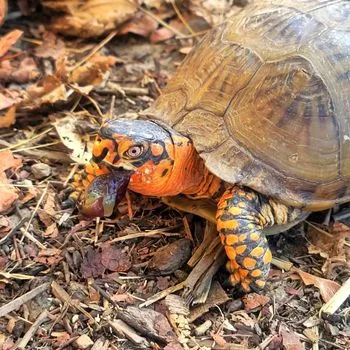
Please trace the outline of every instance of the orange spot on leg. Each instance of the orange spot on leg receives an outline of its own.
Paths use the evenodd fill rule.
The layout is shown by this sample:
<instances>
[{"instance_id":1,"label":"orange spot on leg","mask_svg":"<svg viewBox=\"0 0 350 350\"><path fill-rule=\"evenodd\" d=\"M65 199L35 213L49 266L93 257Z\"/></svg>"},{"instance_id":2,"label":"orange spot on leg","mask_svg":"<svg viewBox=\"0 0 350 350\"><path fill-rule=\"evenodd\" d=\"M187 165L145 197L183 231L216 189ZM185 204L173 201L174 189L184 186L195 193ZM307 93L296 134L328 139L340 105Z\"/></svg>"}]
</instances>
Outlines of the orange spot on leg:
<instances>
[{"instance_id":1,"label":"orange spot on leg","mask_svg":"<svg viewBox=\"0 0 350 350\"><path fill-rule=\"evenodd\" d=\"M254 232L250 234L250 240L254 241L258 241L260 238L260 234L258 232Z\"/></svg>"},{"instance_id":2,"label":"orange spot on leg","mask_svg":"<svg viewBox=\"0 0 350 350\"><path fill-rule=\"evenodd\" d=\"M241 255L246 251L247 247L246 245L239 245L241 246L237 246L236 249L236 254Z\"/></svg>"},{"instance_id":3,"label":"orange spot on leg","mask_svg":"<svg viewBox=\"0 0 350 350\"><path fill-rule=\"evenodd\" d=\"M264 256L263 259L264 263L266 264L271 263L272 259L272 254L270 250L267 250L267 251Z\"/></svg>"},{"instance_id":4,"label":"orange spot on leg","mask_svg":"<svg viewBox=\"0 0 350 350\"><path fill-rule=\"evenodd\" d=\"M247 269L251 269L255 267L256 263L257 263L255 259L248 257L247 257L243 259L243 266L247 268Z\"/></svg>"},{"instance_id":5,"label":"orange spot on leg","mask_svg":"<svg viewBox=\"0 0 350 350\"><path fill-rule=\"evenodd\" d=\"M263 255L265 251L265 249L261 247L257 247L253 249L250 253L251 256L255 257L259 257Z\"/></svg>"},{"instance_id":6,"label":"orange spot on leg","mask_svg":"<svg viewBox=\"0 0 350 350\"><path fill-rule=\"evenodd\" d=\"M238 237L236 235L230 234L231 235L227 235L226 238L226 244L229 245L233 245L238 242Z\"/></svg>"},{"instance_id":7,"label":"orange spot on leg","mask_svg":"<svg viewBox=\"0 0 350 350\"><path fill-rule=\"evenodd\" d=\"M235 249L231 246L227 246L227 245L224 247L226 252L227 257L231 260L234 260L236 258L236 254Z\"/></svg>"},{"instance_id":8,"label":"orange spot on leg","mask_svg":"<svg viewBox=\"0 0 350 350\"><path fill-rule=\"evenodd\" d=\"M257 277L261 276L262 275L262 271L257 269L257 270L252 271L250 274L251 276L256 278Z\"/></svg>"}]
</instances>

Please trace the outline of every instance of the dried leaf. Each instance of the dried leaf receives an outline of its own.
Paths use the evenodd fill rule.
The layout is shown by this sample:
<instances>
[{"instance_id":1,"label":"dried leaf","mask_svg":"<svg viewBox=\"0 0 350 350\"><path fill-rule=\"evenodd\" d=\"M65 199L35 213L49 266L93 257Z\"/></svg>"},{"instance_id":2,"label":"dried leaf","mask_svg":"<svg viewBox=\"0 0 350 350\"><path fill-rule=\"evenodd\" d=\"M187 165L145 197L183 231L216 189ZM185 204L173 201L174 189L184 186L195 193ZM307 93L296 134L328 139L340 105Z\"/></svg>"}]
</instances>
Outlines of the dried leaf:
<instances>
[{"instance_id":1,"label":"dried leaf","mask_svg":"<svg viewBox=\"0 0 350 350\"><path fill-rule=\"evenodd\" d=\"M210 332L210 334L211 336L218 346L224 348L224 349L227 348L228 343L225 340L220 334L212 332Z\"/></svg>"},{"instance_id":2,"label":"dried leaf","mask_svg":"<svg viewBox=\"0 0 350 350\"><path fill-rule=\"evenodd\" d=\"M52 58L57 59L65 54L66 51L64 42L57 37L54 33L45 31L43 35L43 43L39 46L35 48L35 55L38 57L47 58L51 57Z\"/></svg>"},{"instance_id":3,"label":"dried leaf","mask_svg":"<svg viewBox=\"0 0 350 350\"><path fill-rule=\"evenodd\" d=\"M20 60L15 60L9 61L7 60L0 62L0 81L8 83L13 83L24 84L35 80L39 77L40 73L34 60L32 57L25 57Z\"/></svg>"},{"instance_id":4,"label":"dried leaf","mask_svg":"<svg viewBox=\"0 0 350 350\"><path fill-rule=\"evenodd\" d=\"M104 56L99 54L96 54L86 63L72 71L69 78L69 82L78 84L80 86L91 86L91 90L95 86L99 86L106 81L107 76L105 76L109 74L109 68L113 66L117 61L116 57L112 56Z\"/></svg>"},{"instance_id":5,"label":"dried leaf","mask_svg":"<svg viewBox=\"0 0 350 350\"><path fill-rule=\"evenodd\" d=\"M260 294L252 293L248 294L243 297L243 302L245 306L245 310L249 312L265 305L269 303L270 302L270 298L268 296Z\"/></svg>"},{"instance_id":6,"label":"dried leaf","mask_svg":"<svg viewBox=\"0 0 350 350\"><path fill-rule=\"evenodd\" d=\"M51 237L53 238L58 236L58 229L56 223L53 223L49 226L48 226L43 234L44 237Z\"/></svg>"},{"instance_id":7,"label":"dried leaf","mask_svg":"<svg viewBox=\"0 0 350 350\"><path fill-rule=\"evenodd\" d=\"M21 160L14 158L10 150L6 150L4 151L0 151L0 213L5 211L9 209L13 203L18 197L17 191L14 186L10 185L4 170L12 168L17 169L21 164Z\"/></svg>"},{"instance_id":8,"label":"dried leaf","mask_svg":"<svg viewBox=\"0 0 350 350\"><path fill-rule=\"evenodd\" d=\"M282 325L280 332L282 337L283 345L285 350L304 350L304 348L298 336L293 332L288 330L284 327Z\"/></svg>"},{"instance_id":9,"label":"dried leaf","mask_svg":"<svg viewBox=\"0 0 350 350\"><path fill-rule=\"evenodd\" d=\"M126 34L131 33L139 35L144 37L148 37L150 35L157 29L159 24L156 20L142 12L138 12L131 21L128 22L122 26L119 32L119 34Z\"/></svg>"},{"instance_id":10,"label":"dried leaf","mask_svg":"<svg viewBox=\"0 0 350 350\"><path fill-rule=\"evenodd\" d=\"M341 286L337 283L333 281L318 277L305 272L295 268L292 269L297 272L302 279L305 284L308 285L313 285L318 288L319 288L322 299L326 302L328 302L335 293L340 287Z\"/></svg>"},{"instance_id":11,"label":"dried leaf","mask_svg":"<svg viewBox=\"0 0 350 350\"><path fill-rule=\"evenodd\" d=\"M1 114L0 117L0 128L7 128L14 124L15 123L16 115L16 108L15 106L11 106L3 116Z\"/></svg>"},{"instance_id":12,"label":"dried leaf","mask_svg":"<svg viewBox=\"0 0 350 350\"><path fill-rule=\"evenodd\" d=\"M99 36L114 29L132 17L135 13L138 6L137 1L133 0L97 0L75 1L60 1L61 5L56 1L46 0L42 0L43 7L62 10L69 14L62 16L55 16L50 26L53 31L68 35L86 38Z\"/></svg>"},{"instance_id":13,"label":"dried leaf","mask_svg":"<svg viewBox=\"0 0 350 350\"><path fill-rule=\"evenodd\" d=\"M72 113L63 118L61 118L54 122L53 124L61 140L66 147L72 151L70 155L71 159L76 162L83 165L87 163L90 160L92 152L93 140L87 139L86 140L86 136L81 136L78 130L79 130L78 126L82 123L82 119Z\"/></svg>"},{"instance_id":14,"label":"dried leaf","mask_svg":"<svg viewBox=\"0 0 350 350\"><path fill-rule=\"evenodd\" d=\"M105 268L115 272L124 272L128 271L131 267L132 266L131 262L130 257L126 254L119 248L111 246L107 246L102 248L101 257L101 262L102 264Z\"/></svg>"},{"instance_id":15,"label":"dried leaf","mask_svg":"<svg viewBox=\"0 0 350 350\"><path fill-rule=\"evenodd\" d=\"M6 53L19 39L23 34L23 31L19 30L16 29L8 33L2 37L0 39L0 57L1 57L6 54ZM1 14L2 14L1 7L0 9L0 22L2 21ZM0 1L0 8L2 5L2 1Z\"/></svg>"},{"instance_id":16,"label":"dried leaf","mask_svg":"<svg viewBox=\"0 0 350 350\"><path fill-rule=\"evenodd\" d=\"M0 0L0 25L2 25L7 12L7 1L5 0Z\"/></svg>"},{"instance_id":17,"label":"dried leaf","mask_svg":"<svg viewBox=\"0 0 350 350\"><path fill-rule=\"evenodd\" d=\"M0 92L0 110L2 110L11 107L15 102L15 100L14 99L10 97L5 95L5 91L4 90L1 94Z\"/></svg>"},{"instance_id":18,"label":"dried leaf","mask_svg":"<svg viewBox=\"0 0 350 350\"><path fill-rule=\"evenodd\" d=\"M80 270L84 278L97 277L103 275L105 271L105 267L102 265L101 260L101 252L97 249L90 249L84 257Z\"/></svg>"}]
</instances>

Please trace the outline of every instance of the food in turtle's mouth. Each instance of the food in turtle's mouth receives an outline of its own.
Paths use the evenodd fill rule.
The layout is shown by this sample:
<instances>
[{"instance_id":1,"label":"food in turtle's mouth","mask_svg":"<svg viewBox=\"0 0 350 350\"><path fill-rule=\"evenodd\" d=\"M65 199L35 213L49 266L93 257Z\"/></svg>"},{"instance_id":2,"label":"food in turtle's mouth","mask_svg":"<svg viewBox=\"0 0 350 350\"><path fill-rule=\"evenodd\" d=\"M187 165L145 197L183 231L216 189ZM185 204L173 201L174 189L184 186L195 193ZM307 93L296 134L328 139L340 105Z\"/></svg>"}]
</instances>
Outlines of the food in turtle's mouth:
<instances>
[{"instance_id":1,"label":"food in turtle's mouth","mask_svg":"<svg viewBox=\"0 0 350 350\"><path fill-rule=\"evenodd\" d=\"M117 204L124 198L132 172L130 171L123 171L119 170L111 173L98 176L91 182L89 186L83 194L79 204L79 209L80 213L83 217L91 219L97 217L108 217L112 215Z\"/></svg>"}]
</instances>

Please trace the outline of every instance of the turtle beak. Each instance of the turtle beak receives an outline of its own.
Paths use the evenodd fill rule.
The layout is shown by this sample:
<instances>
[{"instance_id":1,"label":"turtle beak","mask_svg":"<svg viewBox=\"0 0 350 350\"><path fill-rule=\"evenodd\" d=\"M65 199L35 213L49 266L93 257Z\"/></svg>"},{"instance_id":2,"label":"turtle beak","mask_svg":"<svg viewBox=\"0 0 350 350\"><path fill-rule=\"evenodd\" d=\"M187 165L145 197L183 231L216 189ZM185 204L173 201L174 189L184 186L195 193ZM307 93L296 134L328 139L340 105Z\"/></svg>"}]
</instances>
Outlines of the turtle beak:
<instances>
[{"instance_id":1,"label":"turtle beak","mask_svg":"<svg viewBox=\"0 0 350 350\"><path fill-rule=\"evenodd\" d=\"M132 172L127 170L120 170L118 171L114 171L108 174L104 174L96 177L90 184L84 193L82 199L80 200L79 207L80 214L84 217L90 219L97 217L110 217L114 212L116 207L124 197L129 183Z\"/></svg>"}]
</instances>

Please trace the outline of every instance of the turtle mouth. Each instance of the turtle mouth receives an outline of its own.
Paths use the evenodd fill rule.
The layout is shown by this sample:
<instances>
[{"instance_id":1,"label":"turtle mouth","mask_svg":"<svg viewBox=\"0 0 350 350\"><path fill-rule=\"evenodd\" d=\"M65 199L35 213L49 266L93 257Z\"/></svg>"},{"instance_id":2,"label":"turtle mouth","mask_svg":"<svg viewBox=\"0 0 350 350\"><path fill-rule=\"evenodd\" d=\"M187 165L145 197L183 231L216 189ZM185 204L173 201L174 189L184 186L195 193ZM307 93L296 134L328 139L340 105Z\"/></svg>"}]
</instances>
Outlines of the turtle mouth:
<instances>
[{"instance_id":1,"label":"turtle mouth","mask_svg":"<svg viewBox=\"0 0 350 350\"><path fill-rule=\"evenodd\" d=\"M117 206L124 197L132 174L134 172L127 170L121 170L117 171L113 171L110 173L97 176L90 184L89 186L83 194L81 199L78 205L80 214L85 218L90 219L98 217L109 217L114 213Z\"/></svg>"}]
</instances>

